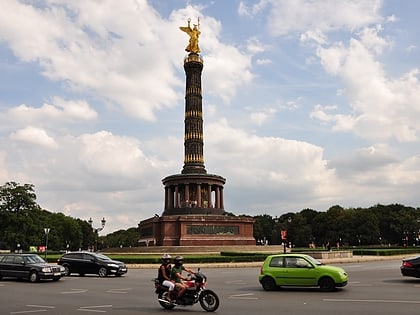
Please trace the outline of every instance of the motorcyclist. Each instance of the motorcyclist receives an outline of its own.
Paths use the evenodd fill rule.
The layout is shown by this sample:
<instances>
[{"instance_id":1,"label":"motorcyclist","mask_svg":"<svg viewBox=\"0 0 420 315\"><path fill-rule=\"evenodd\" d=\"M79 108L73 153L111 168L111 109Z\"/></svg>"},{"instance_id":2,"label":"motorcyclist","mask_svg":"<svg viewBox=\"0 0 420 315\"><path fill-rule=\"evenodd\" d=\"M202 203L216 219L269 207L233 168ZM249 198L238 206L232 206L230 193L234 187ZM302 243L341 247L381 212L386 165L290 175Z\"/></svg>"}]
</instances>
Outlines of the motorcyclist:
<instances>
[{"instance_id":1,"label":"motorcyclist","mask_svg":"<svg viewBox=\"0 0 420 315\"><path fill-rule=\"evenodd\" d=\"M171 272L172 268L171 263L171 256L168 254L164 254L162 257L162 263L159 268L158 271L158 279L161 284L168 287L168 291L167 300L171 303L174 295L175 281L171 280Z\"/></svg>"},{"instance_id":2,"label":"motorcyclist","mask_svg":"<svg viewBox=\"0 0 420 315\"><path fill-rule=\"evenodd\" d=\"M181 272L185 271L191 274L195 274L192 270L184 267L183 264L183 257L181 256L176 256L174 261L174 265L171 271L171 279L174 281L178 291L178 298L182 296L185 292L187 289L187 285L182 281L186 281L189 280L188 278L183 276Z\"/></svg>"}]
</instances>

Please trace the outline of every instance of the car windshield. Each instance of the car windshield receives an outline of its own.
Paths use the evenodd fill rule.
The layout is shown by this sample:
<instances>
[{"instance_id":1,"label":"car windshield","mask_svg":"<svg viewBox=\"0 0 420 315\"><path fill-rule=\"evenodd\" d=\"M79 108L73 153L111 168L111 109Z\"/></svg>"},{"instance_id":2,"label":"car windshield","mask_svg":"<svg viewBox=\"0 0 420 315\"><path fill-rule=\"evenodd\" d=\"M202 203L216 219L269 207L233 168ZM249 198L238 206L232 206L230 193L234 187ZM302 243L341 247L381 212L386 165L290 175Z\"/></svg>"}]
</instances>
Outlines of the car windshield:
<instances>
[{"instance_id":1,"label":"car windshield","mask_svg":"<svg viewBox=\"0 0 420 315\"><path fill-rule=\"evenodd\" d=\"M315 265L322 265L322 261L321 263L320 261L316 259L311 256L307 255L306 257L305 255L306 259L307 259L312 263Z\"/></svg>"},{"instance_id":2,"label":"car windshield","mask_svg":"<svg viewBox=\"0 0 420 315\"><path fill-rule=\"evenodd\" d=\"M26 262L29 263L45 263L45 260L40 257L41 256L36 255L32 255L30 256L26 256Z\"/></svg>"}]
</instances>

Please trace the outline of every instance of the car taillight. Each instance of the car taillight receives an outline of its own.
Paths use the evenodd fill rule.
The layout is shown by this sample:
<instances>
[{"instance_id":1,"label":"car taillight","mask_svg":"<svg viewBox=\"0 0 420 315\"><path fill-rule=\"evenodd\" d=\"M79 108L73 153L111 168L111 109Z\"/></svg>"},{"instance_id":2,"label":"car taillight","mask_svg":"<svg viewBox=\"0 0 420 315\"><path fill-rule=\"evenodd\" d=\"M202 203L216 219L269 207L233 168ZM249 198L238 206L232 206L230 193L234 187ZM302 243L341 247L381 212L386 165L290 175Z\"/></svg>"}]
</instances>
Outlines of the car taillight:
<instances>
[{"instance_id":1,"label":"car taillight","mask_svg":"<svg viewBox=\"0 0 420 315\"><path fill-rule=\"evenodd\" d=\"M409 262L404 261L403 264L404 267L411 268L414 266Z\"/></svg>"}]
</instances>

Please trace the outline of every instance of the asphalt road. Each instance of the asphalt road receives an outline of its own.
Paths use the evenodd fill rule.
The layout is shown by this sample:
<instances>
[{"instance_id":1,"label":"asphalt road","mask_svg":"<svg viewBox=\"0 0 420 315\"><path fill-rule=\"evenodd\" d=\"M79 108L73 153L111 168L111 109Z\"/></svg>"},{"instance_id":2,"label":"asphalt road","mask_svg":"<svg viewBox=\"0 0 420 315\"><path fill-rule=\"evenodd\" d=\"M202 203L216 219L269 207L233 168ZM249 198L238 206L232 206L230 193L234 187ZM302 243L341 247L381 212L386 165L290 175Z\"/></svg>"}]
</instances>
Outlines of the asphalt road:
<instances>
[{"instance_id":1,"label":"asphalt road","mask_svg":"<svg viewBox=\"0 0 420 315\"><path fill-rule=\"evenodd\" d=\"M420 279L402 277L399 270L400 260L340 264L349 273L350 281L347 287L331 293L324 293L314 289L282 289L272 292L264 292L258 282L259 267L241 268L202 268L202 272L208 276L208 288L216 292L220 299L220 307L214 314L253 315L260 313L267 314L291 314L295 315L332 314L346 315L363 314L377 315L390 314L418 314L420 307ZM90 313L121 314L167 314L171 313L200 314L207 313L198 305L187 307L177 307L170 311L162 309L155 294L152 280L157 272L152 269L131 269L126 276L119 277L100 278L95 276L75 277L66 277L57 282L29 283L30 282L4 279L0 282L0 314L55 314L64 315Z\"/></svg>"}]
</instances>

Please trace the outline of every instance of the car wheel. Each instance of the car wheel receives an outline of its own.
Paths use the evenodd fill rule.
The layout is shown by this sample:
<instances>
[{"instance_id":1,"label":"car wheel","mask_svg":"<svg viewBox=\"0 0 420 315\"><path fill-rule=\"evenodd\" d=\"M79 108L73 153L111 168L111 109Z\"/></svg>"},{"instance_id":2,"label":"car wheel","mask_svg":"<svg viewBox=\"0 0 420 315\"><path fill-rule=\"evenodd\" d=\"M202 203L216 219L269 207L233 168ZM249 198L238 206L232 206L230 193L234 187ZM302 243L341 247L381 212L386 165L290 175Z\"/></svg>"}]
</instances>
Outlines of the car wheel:
<instances>
[{"instance_id":1,"label":"car wheel","mask_svg":"<svg viewBox=\"0 0 420 315\"><path fill-rule=\"evenodd\" d=\"M261 284L264 290L268 291L272 291L273 290L277 287L274 279L270 277L267 276L262 279Z\"/></svg>"},{"instance_id":2,"label":"car wheel","mask_svg":"<svg viewBox=\"0 0 420 315\"><path fill-rule=\"evenodd\" d=\"M325 277L321 279L320 278L319 284L321 291L328 292L334 291L335 289L335 285L334 281L330 278L329 277Z\"/></svg>"},{"instance_id":3,"label":"car wheel","mask_svg":"<svg viewBox=\"0 0 420 315\"><path fill-rule=\"evenodd\" d=\"M107 269L105 267L101 267L98 272L99 276L102 277L107 277Z\"/></svg>"},{"instance_id":4,"label":"car wheel","mask_svg":"<svg viewBox=\"0 0 420 315\"><path fill-rule=\"evenodd\" d=\"M65 270L64 275L66 276L70 276L70 269L68 265L63 265L63 266Z\"/></svg>"},{"instance_id":5,"label":"car wheel","mask_svg":"<svg viewBox=\"0 0 420 315\"><path fill-rule=\"evenodd\" d=\"M29 279L30 282L34 283L39 281L39 276L37 272L36 271L32 271L30 274Z\"/></svg>"}]
</instances>

